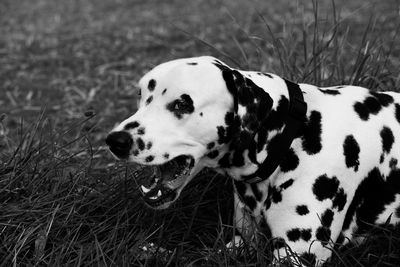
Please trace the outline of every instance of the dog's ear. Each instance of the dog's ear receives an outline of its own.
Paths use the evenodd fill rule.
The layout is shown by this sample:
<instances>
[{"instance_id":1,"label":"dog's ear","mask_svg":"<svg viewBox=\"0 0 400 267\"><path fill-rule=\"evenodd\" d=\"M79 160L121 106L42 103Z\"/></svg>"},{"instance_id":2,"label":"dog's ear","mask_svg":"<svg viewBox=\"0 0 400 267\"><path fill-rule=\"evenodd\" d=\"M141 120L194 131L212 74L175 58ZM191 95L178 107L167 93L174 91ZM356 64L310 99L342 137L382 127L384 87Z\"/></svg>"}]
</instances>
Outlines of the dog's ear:
<instances>
[{"instance_id":1,"label":"dog's ear","mask_svg":"<svg viewBox=\"0 0 400 267\"><path fill-rule=\"evenodd\" d=\"M232 159L232 164L239 167L243 158L242 154L248 148L250 161L256 162L256 151L260 151L265 143L267 136L267 130L264 126L267 121L268 116L272 109L273 101L271 97L263 89L258 86L250 79L241 74L238 70L231 69L225 65L216 65L221 69L223 78L229 91L233 97L233 105L232 110L227 113L225 120L227 125L225 137L229 139L224 141L230 141L230 150L234 151Z\"/></svg>"}]
</instances>

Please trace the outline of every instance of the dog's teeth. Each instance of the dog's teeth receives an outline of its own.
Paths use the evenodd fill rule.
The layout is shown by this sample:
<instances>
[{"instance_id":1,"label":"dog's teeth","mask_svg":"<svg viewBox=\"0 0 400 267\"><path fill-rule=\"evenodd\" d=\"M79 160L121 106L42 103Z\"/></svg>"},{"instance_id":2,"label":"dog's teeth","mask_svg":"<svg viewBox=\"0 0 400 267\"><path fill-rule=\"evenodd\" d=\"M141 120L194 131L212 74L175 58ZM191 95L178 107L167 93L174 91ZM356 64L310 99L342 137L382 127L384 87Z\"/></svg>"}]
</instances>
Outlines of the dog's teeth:
<instances>
[{"instance_id":1,"label":"dog's teeth","mask_svg":"<svg viewBox=\"0 0 400 267\"><path fill-rule=\"evenodd\" d=\"M161 190L159 190L156 196L153 196L149 197L149 199L154 200L158 199L161 195L162 195Z\"/></svg>"},{"instance_id":2,"label":"dog's teeth","mask_svg":"<svg viewBox=\"0 0 400 267\"><path fill-rule=\"evenodd\" d=\"M142 192L146 194L152 189L146 188L146 187L142 185L141 188L141 190L144 191Z\"/></svg>"}]
</instances>

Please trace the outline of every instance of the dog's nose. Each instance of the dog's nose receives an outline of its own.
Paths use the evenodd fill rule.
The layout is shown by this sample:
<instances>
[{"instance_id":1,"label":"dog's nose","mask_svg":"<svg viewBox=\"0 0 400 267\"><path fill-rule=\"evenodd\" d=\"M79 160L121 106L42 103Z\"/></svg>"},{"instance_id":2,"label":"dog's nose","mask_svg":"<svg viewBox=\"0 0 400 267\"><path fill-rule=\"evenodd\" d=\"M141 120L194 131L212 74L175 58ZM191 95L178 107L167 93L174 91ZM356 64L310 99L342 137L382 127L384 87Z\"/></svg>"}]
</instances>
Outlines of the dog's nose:
<instances>
[{"instance_id":1,"label":"dog's nose","mask_svg":"<svg viewBox=\"0 0 400 267\"><path fill-rule=\"evenodd\" d=\"M118 132L113 132L108 135L105 141L107 145L108 145L110 149L117 157L122 158L127 158L131 149L133 142L133 141L129 133L122 131L116 131Z\"/></svg>"}]
</instances>

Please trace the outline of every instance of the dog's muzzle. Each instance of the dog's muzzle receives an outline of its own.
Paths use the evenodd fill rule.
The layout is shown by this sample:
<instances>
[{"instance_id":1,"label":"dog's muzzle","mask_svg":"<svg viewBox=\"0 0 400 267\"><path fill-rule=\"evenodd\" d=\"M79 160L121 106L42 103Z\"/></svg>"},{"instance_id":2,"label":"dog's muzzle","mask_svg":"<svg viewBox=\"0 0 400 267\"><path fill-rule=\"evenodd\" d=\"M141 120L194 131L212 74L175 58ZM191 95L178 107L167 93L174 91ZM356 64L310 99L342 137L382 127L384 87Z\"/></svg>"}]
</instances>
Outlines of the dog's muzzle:
<instances>
[{"instance_id":1,"label":"dog's muzzle","mask_svg":"<svg viewBox=\"0 0 400 267\"><path fill-rule=\"evenodd\" d=\"M112 153L119 158L125 159L129 157L130 151L132 147L133 143L132 137L131 137L129 133L122 131L116 131L118 132L113 132L108 135L105 141Z\"/></svg>"}]
</instances>

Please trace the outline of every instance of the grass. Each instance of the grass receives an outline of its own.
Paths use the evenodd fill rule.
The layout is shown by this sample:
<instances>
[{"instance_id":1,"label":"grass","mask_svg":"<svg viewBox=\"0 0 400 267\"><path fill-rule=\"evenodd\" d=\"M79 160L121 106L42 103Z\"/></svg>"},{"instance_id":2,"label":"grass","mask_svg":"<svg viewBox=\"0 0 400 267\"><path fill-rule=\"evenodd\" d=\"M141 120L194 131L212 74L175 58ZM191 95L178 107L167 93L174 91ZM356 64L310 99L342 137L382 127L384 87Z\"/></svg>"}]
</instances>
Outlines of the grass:
<instances>
[{"instance_id":1,"label":"grass","mask_svg":"<svg viewBox=\"0 0 400 267\"><path fill-rule=\"evenodd\" d=\"M400 63L398 3L389 1L335 1L284 1L274 5L264 1L142 1L110 0L104 1L58 0L18 1L4 0L0 4L0 124L0 266L48 265L184 266L212 265L217 266L264 266L269 260L268 243L260 242L255 254L238 255L223 248L232 234L232 200L230 180L206 170L193 181L173 208L156 212L145 207L140 199L133 176L137 166L116 162L105 149L103 142L105 136L115 123L136 111L135 81L155 64L179 57L212 54L235 66L273 72L296 81L321 85L358 84L377 90L396 90L400 84L399 68ZM387 227L374 230L363 245L336 251L331 266L400 266L400 229Z\"/></svg>"}]
</instances>

